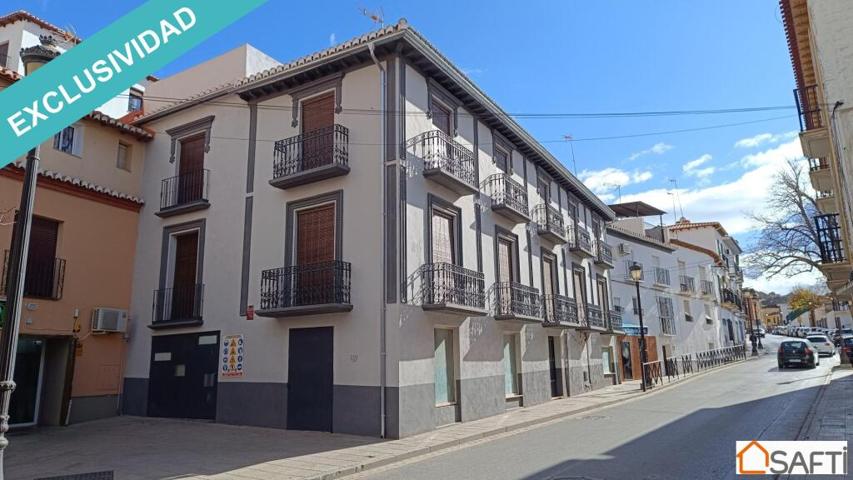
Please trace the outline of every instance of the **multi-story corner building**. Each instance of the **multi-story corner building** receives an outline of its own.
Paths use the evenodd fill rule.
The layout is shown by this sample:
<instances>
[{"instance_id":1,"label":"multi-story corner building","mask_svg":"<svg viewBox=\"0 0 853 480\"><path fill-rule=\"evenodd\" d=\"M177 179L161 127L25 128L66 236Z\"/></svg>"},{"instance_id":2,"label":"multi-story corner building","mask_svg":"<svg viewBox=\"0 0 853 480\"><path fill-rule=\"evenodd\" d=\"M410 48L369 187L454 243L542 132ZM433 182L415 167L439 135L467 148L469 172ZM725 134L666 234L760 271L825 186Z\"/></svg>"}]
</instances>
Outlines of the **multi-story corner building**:
<instances>
[{"instance_id":1,"label":"multi-story corner building","mask_svg":"<svg viewBox=\"0 0 853 480\"><path fill-rule=\"evenodd\" d=\"M614 306L623 312L623 327L628 335L619 338L622 370L626 378L639 378L639 314L642 307L649 362L678 355L706 351L726 344L721 336L719 290L721 268L724 264L718 254L702 247L663 235L664 228L645 223L648 216L662 216L665 212L642 202L631 202L609 206L617 214L617 220L607 227L607 237L614 250L616 269L611 278ZM636 284L629 275L629 268L636 264L643 266L643 279L640 284L640 297L638 302Z\"/></svg>"},{"instance_id":2,"label":"multi-story corner building","mask_svg":"<svg viewBox=\"0 0 853 480\"><path fill-rule=\"evenodd\" d=\"M683 217L674 224L665 227L666 237L670 243L678 245L687 244L701 248L719 260L719 274L716 278L720 305L720 319L722 331L721 347L744 343L745 336L746 317L743 310L743 272L739 263L742 251L736 239L730 236L719 222L691 222Z\"/></svg>"},{"instance_id":3,"label":"multi-story corner building","mask_svg":"<svg viewBox=\"0 0 853 480\"><path fill-rule=\"evenodd\" d=\"M143 203L139 191L143 168L143 147L153 134L143 129L127 125L99 112L93 112L41 145L41 166L38 177L24 288L24 298L14 380L17 386L11 397L10 422L13 426L60 425L118 414L126 343L123 333L130 304L138 215ZM0 250L4 258L0 282L0 302L5 301L9 249L24 176L23 158L0 170ZM22 78L15 72L0 67L0 90Z\"/></svg>"},{"instance_id":4,"label":"multi-story corner building","mask_svg":"<svg viewBox=\"0 0 853 480\"><path fill-rule=\"evenodd\" d=\"M51 41L51 47L62 53L83 41L77 36L25 11L21 10L0 16L0 67L21 75L25 74L24 67L20 52L23 49L41 45L46 40ZM145 87L149 82L156 79L149 77L113 98L97 109L98 112L113 118L120 118L131 112L142 110Z\"/></svg>"},{"instance_id":5,"label":"multi-story corner building","mask_svg":"<svg viewBox=\"0 0 853 480\"><path fill-rule=\"evenodd\" d=\"M402 22L292 62L256 72L252 67L269 59L252 48L242 49L245 60L217 63L222 78L238 78L173 104L147 111L136 123L158 133L147 150L143 193L150 201L142 210L134 279L133 328L125 378L124 411L154 416L206 418L231 423L402 437L450 423L471 420L616 383L615 336L621 333L619 313L612 308L609 278L614 259L603 234L614 213L420 34ZM204 64L179 74L204 84L211 66Z\"/></svg>"},{"instance_id":6,"label":"multi-story corner building","mask_svg":"<svg viewBox=\"0 0 853 480\"><path fill-rule=\"evenodd\" d=\"M804 155L809 158L811 183L818 196L817 203L818 213L814 218L814 225L818 238L821 261L820 268L834 297L848 301L853 299L852 270L849 255L851 245L853 194L850 189L853 160L850 153L853 142L853 74L848 67L853 60L853 52L847 47L850 41L849 31L853 26L853 11L846 0L779 0L797 87L794 93L800 120L800 138Z\"/></svg>"}]
</instances>

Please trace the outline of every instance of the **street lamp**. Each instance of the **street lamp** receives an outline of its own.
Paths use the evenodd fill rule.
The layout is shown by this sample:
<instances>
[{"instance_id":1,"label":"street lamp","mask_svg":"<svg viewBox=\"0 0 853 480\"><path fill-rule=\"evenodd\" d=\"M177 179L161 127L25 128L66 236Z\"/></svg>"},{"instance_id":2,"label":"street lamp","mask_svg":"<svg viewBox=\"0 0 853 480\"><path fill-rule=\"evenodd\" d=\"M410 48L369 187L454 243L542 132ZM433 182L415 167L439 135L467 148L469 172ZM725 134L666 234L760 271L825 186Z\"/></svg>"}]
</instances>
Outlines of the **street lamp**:
<instances>
[{"instance_id":1,"label":"street lamp","mask_svg":"<svg viewBox=\"0 0 853 480\"><path fill-rule=\"evenodd\" d=\"M11 395L15 388L14 373L25 277L35 192L39 165L39 145L28 152L19 208L14 222L12 242L8 259L8 268L6 282L7 287L6 320L0 333L0 480L4 478L3 455L9 442L5 436L8 426ZM55 47L52 37L42 36L40 45L22 49L20 55L25 67L25 72L28 76L60 53Z\"/></svg>"},{"instance_id":2,"label":"street lamp","mask_svg":"<svg viewBox=\"0 0 853 480\"><path fill-rule=\"evenodd\" d=\"M646 368L647 358L647 352L645 338L643 318L643 313L640 290L640 282L642 279L643 273L642 266L634 262L629 268L630 277L634 281L636 286L638 315L639 317L640 343L641 373L642 391L646 392L647 382Z\"/></svg>"}]
</instances>

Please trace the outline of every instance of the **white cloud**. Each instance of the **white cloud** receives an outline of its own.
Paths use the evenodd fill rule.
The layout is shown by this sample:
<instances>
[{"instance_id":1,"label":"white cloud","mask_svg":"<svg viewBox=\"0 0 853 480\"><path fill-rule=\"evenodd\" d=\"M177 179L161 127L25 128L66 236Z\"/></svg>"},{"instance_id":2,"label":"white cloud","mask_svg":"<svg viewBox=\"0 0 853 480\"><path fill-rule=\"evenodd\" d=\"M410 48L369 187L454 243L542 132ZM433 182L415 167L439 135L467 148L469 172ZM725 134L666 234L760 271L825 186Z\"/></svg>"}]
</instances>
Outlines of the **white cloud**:
<instances>
[{"instance_id":1,"label":"white cloud","mask_svg":"<svg viewBox=\"0 0 853 480\"><path fill-rule=\"evenodd\" d=\"M754 136L738 140L734 145L737 148L754 148L766 144L774 144L784 140L788 140L797 136L797 131L780 134L762 133Z\"/></svg>"},{"instance_id":2,"label":"white cloud","mask_svg":"<svg viewBox=\"0 0 853 480\"><path fill-rule=\"evenodd\" d=\"M744 285L766 293L773 292L782 294L787 293L798 287L810 287L820 283L825 283L825 279L821 273L817 271L803 273L790 278L779 276L772 278L768 278L763 276L753 279L749 278L745 278Z\"/></svg>"},{"instance_id":3,"label":"white cloud","mask_svg":"<svg viewBox=\"0 0 853 480\"><path fill-rule=\"evenodd\" d=\"M642 156L651 154L660 155L665 153L669 151L674 148L673 146L662 142L660 142L647 149L637 152L633 153L628 157L629 161L633 161Z\"/></svg>"},{"instance_id":4,"label":"white cloud","mask_svg":"<svg viewBox=\"0 0 853 480\"><path fill-rule=\"evenodd\" d=\"M653 177L652 172L635 170L631 172L616 168L610 167L596 171L586 170L582 171L578 176L592 191L601 197L613 191L617 186L622 187L633 184L637 184L645 182Z\"/></svg>"},{"instance_id":5,"label":"white cloud","mask_svg":"<svg viewBox=\"0 0 853 480\"><path fill-rule=\"evenodd\" d=\"M746 213L762 209L766 202L768 193L774 181L774 176L786 163L789 158L802 158L799 141L795 139L769 150L745 157L741 163L749 167L740 177L725 183L686 189L679 189L678 193L686 215L692 221L719 221L730 234L742 234L757 228L748 217ZM671 205L670 191L663 189L654 189L649 191L622 196L624 202L639 200L661 208ZM693 165L692 171L700 171L699 167L709 160Z\"/></svg>"},{"instance_id":6,"label":"white cloud","mask_svg":"<svg viewBox=\"0 0 853 480\"><path fill-rule=\"evenodd\" d=\"M337 42L336 41L336 35L335 33L331 33L329 37L329 42L330 46L335 46Z\"/></svg>"},{"instance_id":7,"label":"white cloud","mask_svg":"<svg viewBox=\"0 0 853 480\"><path fill-rule=\"evenodd\" d=\"M695 177L701 180L707 181L710 176L716 171L716 167L712 166L707 166L703 168L699 168L714 158L709 154L704 154L696 159L685 163L681 168L686 175Z\"/></svg>"}]
</instances>

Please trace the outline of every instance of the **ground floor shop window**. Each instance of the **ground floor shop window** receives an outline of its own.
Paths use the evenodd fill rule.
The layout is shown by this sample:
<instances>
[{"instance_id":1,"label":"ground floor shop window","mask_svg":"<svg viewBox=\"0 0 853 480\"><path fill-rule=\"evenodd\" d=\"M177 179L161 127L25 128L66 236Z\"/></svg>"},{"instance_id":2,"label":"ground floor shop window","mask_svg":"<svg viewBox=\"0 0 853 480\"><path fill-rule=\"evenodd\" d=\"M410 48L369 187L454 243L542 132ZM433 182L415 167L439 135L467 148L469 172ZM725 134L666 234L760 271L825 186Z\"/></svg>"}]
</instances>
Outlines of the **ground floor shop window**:
<instances>
[{"instance_id":1,"label":"ground floor shop window","mask_svg":"<svg viewBox=\"0 0 853 480\"><path fill-rule=\"evenodd\" d=\"M504 335L503 342L503 358L505 378L505 394L509 397L519 395L518 380L516 335L515 334Z\"/></svg>"},{"instance_id":2,"label":"ground floor shop window","mask_svg":"<svg viewBox=\"0 0 853 480\"><path fill-rule=\"evenodd\" d=\"M448 329L436 329L434 336L435 341L434 356L434 366L435 400L437 405L455 402L455 376L453 348L453 331Z\"/></svg>"},{"instance_id":3,"label":"ground floor shop window","mask_svg":"<svg viewBox=\"0 0 853 480\"><path fill-rule=\"evenodd\" d=\"M604 375L610 374L614 374L615 370L613 352L612 348L608 346L609 347L602 347L602 365Z\"/></svg>"}]
</instances>

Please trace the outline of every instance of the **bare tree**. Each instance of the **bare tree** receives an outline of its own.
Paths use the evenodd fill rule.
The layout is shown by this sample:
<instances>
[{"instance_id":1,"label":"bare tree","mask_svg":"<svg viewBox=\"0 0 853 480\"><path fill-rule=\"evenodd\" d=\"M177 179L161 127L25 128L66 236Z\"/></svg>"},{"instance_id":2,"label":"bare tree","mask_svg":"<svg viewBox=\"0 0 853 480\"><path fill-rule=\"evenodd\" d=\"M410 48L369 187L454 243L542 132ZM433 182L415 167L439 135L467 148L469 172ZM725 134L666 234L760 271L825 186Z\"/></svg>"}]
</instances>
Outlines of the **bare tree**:
<instances>
[{"instance_id":1,"label":"bare tree","mask_svg":"<svg viewBox=\"0 0 853 480\"><path fill-rule=\"evenodd\" d=\"M817 269L821 258L819 240L814 216L819 214L815 198L808 183L808 174L802 161L789 160L785 169L777 172L763 213L754 213L749 216L760 226L760 232L744 259L748 275L754 277L765 274L768 278L781 275L788 278Z\"/></svg>"}]
</instances>

